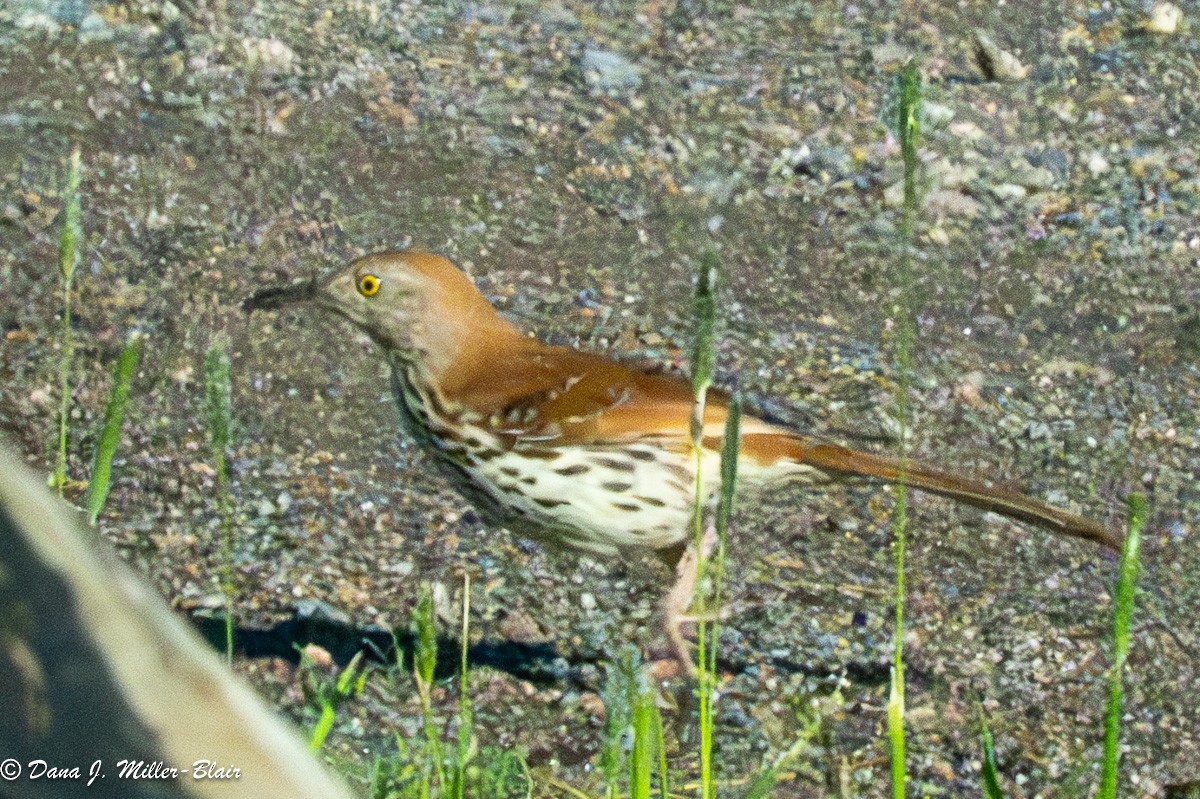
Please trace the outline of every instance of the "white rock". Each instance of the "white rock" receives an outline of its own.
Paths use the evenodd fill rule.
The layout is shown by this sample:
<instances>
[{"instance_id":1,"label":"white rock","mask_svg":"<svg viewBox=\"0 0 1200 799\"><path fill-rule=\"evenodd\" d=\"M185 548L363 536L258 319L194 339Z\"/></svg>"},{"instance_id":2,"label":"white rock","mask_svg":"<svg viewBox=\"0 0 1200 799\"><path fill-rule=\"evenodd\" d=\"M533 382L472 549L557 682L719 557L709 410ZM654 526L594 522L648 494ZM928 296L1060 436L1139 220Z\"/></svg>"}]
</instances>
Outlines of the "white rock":
<instances>
[{"instance_id":1,"label":"white rock","mask_svg":"<svg viewBox=\"0 0 1200 799\"><path fill-rule=\"evenodd\" d=\"M147 211L146 222L147 228L151 230L163 230L171 224L170 218L156 209L152 208Z\"/></svg>"},{"instance_id":2,"label":"white rock","mask_svg":"<svg viewBox=\"0 0 1200 799\"><path fill-rule=\"evenodd\" d=\"M1150 18L1145 24L1146 29L1154 33L1171 34L1175 33L1179 30L1183 15L1182 10L1174 4L1166 2L1162 2L1155 5L1151 12Z\"/></svg>"},{"instance_id":3,"label":"white rock","mask_svg":"<svg viewBox=\"0 0 1200 799\"><path fill-rule=\"evenodd\" d=\"M902 182L898 181L889 186L884 191L883 196L886 205L896 207L902 204L904 195L904 187Z\"/></svg>"},{"instance_id":4,"label":"white rock","mask_svg":"<svg viewBox=\"0 0 1200 799\"><path fill-rule=\"evenodd\" d=\"M948 124L955 117L955 111L948 105L930 101L926 101L922 107L923 121L928 129L940 128Z\"/></svg>"},{"instance_id":5,"label":"white rock","mask_svg":"<svg viewBox=\"0 0 1200 799\"><path fill-rule=\"evenodd\" d=\"M292 48L282 41L274 38L245 38L242 42L248 64L259 66L264 69L285 72L291 69L297 58L296 54Z\"/></svg>"},{"instance_id":6,"label":"white rock","mask_svg":"<svg viewBox=\"0 0 1200 799\"><path fill-rule=\"evenodd\" d=\"M1019 59L1013 54L1000 48L986 31L978 29L974 32L976 55L977 61L988 79L1004 82L1017 82L1025 79L1029 73L1029 67L1021 63Z\"/></svg>"},{"instance_id":7,"label":"white rock","mask_svg":"<svg viewBox=\"0 0 1200 799\"><path fill-rule=\"evenodd\" d=\"M960 121L949 124L949 128L950 133L969 142L977 141L985 137L985 133L976 123L969 121Z\"/></svg>"},{"instance_id":8,"label":"white rock","mask_svg":"<svg viewBox=\"0 0 1200 799\"><path fill-rule=\"evenodd\" d=\"M1093 152L1089 158L1086 165L1093 177L1097 177L1107 172L1110 168L1110 164L1100 152Z\"/></svg>"},{"instance_id":9,"label":"white rock","mask_svg":"<svg viewBox=\"0 0 1200 799\"><path fill-rule=\"evenodd\" d=\"M1025 187L1017 184L1009 183L1002 183L991 187L992 192L998 199L1022 199L1027 195L1027 191Z\"/></svg>"},{"instance_id":10,"label":"white rock","mask_svg":"<svg viewBox=\"0 0 1200 799\"><path fill-rule=\"evenodd\" d=\"M583 66L585 75L589 82L604 90L635 89L640 86L642 80L640 68L620 54L594 47L587 47L583 55Z\"/></svg>"}]
</instances>

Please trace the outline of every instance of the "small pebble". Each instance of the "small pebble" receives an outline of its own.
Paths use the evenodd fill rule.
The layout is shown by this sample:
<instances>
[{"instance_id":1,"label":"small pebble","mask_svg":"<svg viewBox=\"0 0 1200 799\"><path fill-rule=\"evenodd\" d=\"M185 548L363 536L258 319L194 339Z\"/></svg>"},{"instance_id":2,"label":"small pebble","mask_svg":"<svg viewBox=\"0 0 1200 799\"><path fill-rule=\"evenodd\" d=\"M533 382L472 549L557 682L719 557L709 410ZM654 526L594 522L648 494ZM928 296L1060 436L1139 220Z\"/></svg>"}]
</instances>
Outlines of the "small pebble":
<instances>
[{"instance_id":1,"label":"small pebble","mask_svg":"<svg viewBox=\"0 0 1200 799\"><path fill-rule=\"evenodd\" d=\"M980 30L975 30L974 36L976 61L985 78L999 82L1018 82L1028 77L1029 67L1021 63L1015 55L1000 48L987 32Z\"/></svg>"},{"instance_id":2,"label":"small pebble","mask_svg":"<svg viewBox=\"0 0 1200 799\"><path fill-rule=\"evenodd\" d=\"M1110 165L1103 155L1098 152L1094 152L1089 158L1087 162L1087 167L1093 177L1098 177L1106 172L1110 169Z\"/></svg>"},{"instance_id":3,"label":"small pebble","mask_svg":"<svg viewBox=\"0 0 1200 799\"><path fill-rule=\"evenodd\" d=\"M1145 26L1148 31L1163 34L1174 34L1179 30L1183 15L1182 10L1177 6L1171 3L1163 2L1155 5Z\"/></svg>"}]
</instances>

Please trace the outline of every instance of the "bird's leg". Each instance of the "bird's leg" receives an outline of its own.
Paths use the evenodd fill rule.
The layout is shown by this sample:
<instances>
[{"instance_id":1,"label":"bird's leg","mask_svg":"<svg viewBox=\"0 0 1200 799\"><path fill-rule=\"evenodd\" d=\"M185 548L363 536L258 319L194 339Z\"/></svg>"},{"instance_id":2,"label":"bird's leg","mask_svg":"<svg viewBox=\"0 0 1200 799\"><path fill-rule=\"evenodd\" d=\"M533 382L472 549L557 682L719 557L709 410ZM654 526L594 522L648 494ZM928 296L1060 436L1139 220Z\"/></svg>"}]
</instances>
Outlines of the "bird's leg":
<instances>
[{"instance_id":1,"label":"bird's leg","mask_svg":"<svg viewBox=\"0 0 1200 799\"><path fill-rule=\"evenodd\" d=\"M691 646L684 636L681 628L685 623L714 620L719 612L711 609L700 614L690 613L694 601L702 563L708 562L717 544L716 530L711 524L707 524L698 550L694 543L687 544L680 553L674 568L675 580L662 601L662 609L664 630L673 654L686 671L693 674L695 660Z\"/></svg>"}]
</instances>

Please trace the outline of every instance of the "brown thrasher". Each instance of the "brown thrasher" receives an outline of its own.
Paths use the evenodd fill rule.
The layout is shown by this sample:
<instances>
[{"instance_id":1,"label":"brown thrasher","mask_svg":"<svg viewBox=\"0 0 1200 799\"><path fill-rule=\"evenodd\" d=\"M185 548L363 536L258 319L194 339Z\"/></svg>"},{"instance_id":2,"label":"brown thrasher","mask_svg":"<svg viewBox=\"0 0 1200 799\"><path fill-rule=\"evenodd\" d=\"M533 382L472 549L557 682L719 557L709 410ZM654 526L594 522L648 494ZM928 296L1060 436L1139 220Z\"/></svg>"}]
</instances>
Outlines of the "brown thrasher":
<instances>
[{"instance_id":1,"label":"brown thrasher","mask_svg":"<svg viewBox=\"0 0 1200 799\"><path fill-rule=\"evenodd\" d=\"M463 272L445 258L425 252L383 252L360 258L327 285L310 284L262 291L247 301L246 309L277 307L289 301L308 300L345 318L367 333L389 358L396 401L407 433L434 455L484 517L518 531L605 556L642 548L677 555L690 538L696 462L688 426L694 400L690 384L679 377L638 371L598 354L545 344L521 334L494 309ZM747 415L743 418L738 480L753 484L788 479L811 482L864 477L896 482L1043 527L1051 532L1088 539L1118 550L1121 539L1103 525L1012 491L909 462L902 471L897 460L828 443ZM704 414L702 483L706 494L715 488L727 399L711 391Z\"/></svg>"}]
</instances>

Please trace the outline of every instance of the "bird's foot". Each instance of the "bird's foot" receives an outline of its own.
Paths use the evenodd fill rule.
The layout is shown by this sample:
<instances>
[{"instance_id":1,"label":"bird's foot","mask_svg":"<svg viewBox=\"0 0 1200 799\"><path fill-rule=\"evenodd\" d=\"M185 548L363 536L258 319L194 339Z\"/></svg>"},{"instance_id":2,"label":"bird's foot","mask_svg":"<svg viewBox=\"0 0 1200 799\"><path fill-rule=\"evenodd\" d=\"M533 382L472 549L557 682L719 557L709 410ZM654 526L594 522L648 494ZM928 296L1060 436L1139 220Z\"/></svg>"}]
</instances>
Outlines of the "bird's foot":
<instances>
[{"instance_id":1,"label":"bird's foot","mask_svg":"<svg viewBox=\"0 0 1200 799\"><path fill-rule=\"evenodd\" d=\"M666 641L675 657L686 672L695 677L695 658L693 645L685 636L682 627L687 624L707 623L719 620L721 614L719 609L706 608L697 610L693 608L698 579L702 574L703 565L701 561L707 562L715 549L717 541L715 529L708 525L698 548L693 544L689 544L682 554L675 568L675 582L664 597L662 603L663 624Z\"/></svg>"}]
</instances>

